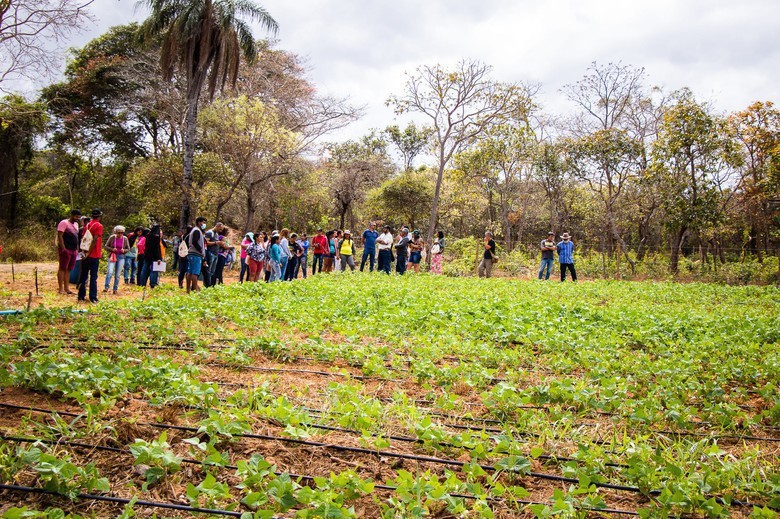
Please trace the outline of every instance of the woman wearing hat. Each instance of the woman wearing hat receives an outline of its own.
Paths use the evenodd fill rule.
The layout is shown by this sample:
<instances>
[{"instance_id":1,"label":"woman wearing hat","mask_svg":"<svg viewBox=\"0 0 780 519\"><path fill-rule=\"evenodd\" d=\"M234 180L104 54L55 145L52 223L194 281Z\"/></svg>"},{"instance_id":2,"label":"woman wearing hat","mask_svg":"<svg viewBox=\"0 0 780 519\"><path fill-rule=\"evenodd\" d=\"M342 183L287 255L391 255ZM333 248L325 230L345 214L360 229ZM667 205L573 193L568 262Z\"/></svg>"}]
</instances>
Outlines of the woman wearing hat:
<instances>
[{"instance_id":1,"label":"woman wearing hat","mask_svg":"<svg viewBox=\"0 0 780 519\"><path fill-rule=\"evenodd\" d=\"M125 234L125 227L118 225L113 228L113 233L105 243L104 248L109 254L109 259L104 286L104 292L108 292L111 278L114 277L113 290L113 294L117 294L120 274L124 271L125 255L130 249L129 241Z\"/></svg>"},{"instance_id":2,"label":"woman wearing hat","mask_svg":"<svg viewBox=\"0 0 780 519\"><path fill-rule=\"evenodd\" d=\"M343 237L339 244L338 253L341 259L341 270L345 271L348 264L352 272L355 270L354 256L355 252L355 248L351 233L349 230L345 230Z\"/></svg>"}]
</instances>

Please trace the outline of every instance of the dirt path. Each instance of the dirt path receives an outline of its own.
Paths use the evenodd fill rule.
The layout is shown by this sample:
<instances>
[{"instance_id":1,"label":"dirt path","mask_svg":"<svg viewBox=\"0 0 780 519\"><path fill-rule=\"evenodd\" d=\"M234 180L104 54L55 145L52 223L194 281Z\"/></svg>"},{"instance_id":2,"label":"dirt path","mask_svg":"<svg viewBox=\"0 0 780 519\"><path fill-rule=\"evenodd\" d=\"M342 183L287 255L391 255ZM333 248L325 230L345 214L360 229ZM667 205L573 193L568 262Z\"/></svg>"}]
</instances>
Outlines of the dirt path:
<instances>
[{"instance_id":1,"label":"dirt path","mask_svg":"<svg viewBox=\"0 0 780 519\"><path fill-rule=\"evenodd\" d=\"M57 262L44 262L42 263L24 263L18 264L0 263L0 310L25 310L30 302L30 308L37 308L41 306L46 308L74 306L78 304L83 306L87 303L77 303L76 296L58 295L57 274ZM114 300L118 298L128 298L133 299L142 297L144 293L143 288L128 284L120 283L117 295L103 292L103 285L105 278L105 271L100 274L98 282L99 298L103 300ZM239 270L238 266L233 270L226 270L224 274L225 284L238 283ZM175 273L169 272L160 278L160 285L176 286L178 282ZM71 290L76 291L75 286L71 284Z\"/></svg>"}]
</instances>

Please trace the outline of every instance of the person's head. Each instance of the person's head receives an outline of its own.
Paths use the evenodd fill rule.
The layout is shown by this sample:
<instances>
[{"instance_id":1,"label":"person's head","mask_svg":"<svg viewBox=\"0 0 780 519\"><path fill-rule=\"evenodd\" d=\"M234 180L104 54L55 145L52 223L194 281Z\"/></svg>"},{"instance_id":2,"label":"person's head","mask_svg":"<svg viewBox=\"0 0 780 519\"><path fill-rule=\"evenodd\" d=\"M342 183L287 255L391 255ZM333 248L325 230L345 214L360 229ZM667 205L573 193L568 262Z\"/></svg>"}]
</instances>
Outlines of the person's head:
<instances>
[{"instance_id":1,"label":"person's head","mask_svg":"<svg viewBox=\"0 0 780 519\"><path fill-rule=\"evenodd\" d=\"M301 235L301 239L302 241L306 241L307 239L307 233L305 232L304 231Z\"/></svg>"},{"instance_id":2,"label":"person's head","mask_svg":"<svg viewBox=\"0 0 780 519\"><path fill-rule=\"evenodd\" d=\"M290 236L290 241L294 243L296 242L298 237L297 233L292 233Z\"/></svg>"},{"instance_id":3,"label":"person's head","mask_svg":"<svg viewBox=\"0 0 780 519\"><path fill-rule=\"evenodd\" d=\"M81 214L80 210L76 209L73 209L70 213L70 221L75 223L76 222L81 218Z\"/></svg>"},{"instance_id":4,"label":"person's head","mask_svg":"<svg viewBox=\"0 0 780 519\"><path fill-rule=\"evenodd\" d=\"M142 236L147 237L148 237L151 231L149 228L144 228L142 232Z\"/></svg>"},{"instance_id":5,"label":"person's head","mask_svg":"<svg viewBox=\"0 0 780 519\"><path fill-rule=\"evenodd\" d=\"M179 229L177 232L177 236L180 238L184 235L185 231L186 230Z\"/></svg>"},{"instance_id":6,"label":"person's head","mask_svg":"<svg viewBox=\"0 0 780 519\"><path fill-rule=\"evenodd\" d=\"M563 240L564 241L569 241L571 237L567 232L564 232L561 236L561 237Z\"/></svg>"},{"instance_id":7,"label":"person's head","mask_svg":"<svg viewBox=\"0 0 780 519\"><path fill-rule=\"evenodd\" d=\"M280 231L280 235L284 238L288 238L290 233L290 230L286 228L284 228Z\"/></svg>"},{"instance_id":8,"label":"person's head","mask_svg":"<svg viewBox=\"0 0 780 519\"><path fill-rule=\"evenodd\" d=\"M383 233L390 233L391 231L391 229L389 225L385 225L384 227L383 225Z\"/></svg>"},{"instance_id":9,"label":"person's head","mask_svg":"<svg viewBox=\"0 0 780 519\"><path fill-rule=\"evenodd\" d=\"M330 239L334 236L335 232L336 231L330 230L325 234L326 238Z\"/></svg>"},{"instance_id":10,"label":"person's head","mask_svg":"<svg viewBox=\"0 0 780 519\"><path fill-rule=\"evenodd\" d=\"M323 234L323 230L322 228L318 228L316 231L317 236L322 236Z\"/></svg>"},{"instance_id":11,"label":"person's head","mask_svg":"<svg viewBox=\"0 0 780 519\"><path fill-rule=\"evenodd\" d=\"M486 231L484 235L486 239L492 239L493 237L493 233L490 231Z\"/></svg>"},{"instance_id":12,"label":"person's head","mask_svg":"<svg viewBox=\"0 0 780 519\"><path fill-rule=\"evenodd\" d=\"M401 236L406 236L410 233L409 232L408 228L404 227L403 227L400 232Z\"/></svg>"},{"instance_id":13,"label":"person's head","mask_svg":"<svg viewBox=\"0 0 780 519\"><path fill-rule=\"evenodd\" d=\"M261 232L254 235L254 239L253 241L257 244L263 244L265 241L264 233L262 232Z\"/></svg>"},{"instance_id":14,"label":"person's head","mask_svg":"<svg viewBox=\"0 0 780 519\"><path fill-rule=\"evenodd\" d=\"M258 234L262 236L264 242L268 241L268 236L267 232L263 231L262 231Z\"/></svg>"},{"instance_id":15,"label":"person's head","mask_svg":"<svg viewBox=\"0 0 780 519\"><path fill-rule=\"evenodd\" d=\"M197 217L195 223L195 227L205 231L207 219L204 217Z\"/></svg>"},{"instance_id":16,"label":"person's head","mask_svg":"<svg viewBox=\"0 0 780 519\"><path fill-rule=\"evenodd\" d=\"M94 208L91 213L91 216L92 220L100 221L102 217L103 213L99 208Z\"/></svg>"},{"instance_id":17,"label":"person's head","mask_svg":"<svg viewBox=\"0 0 780 519\"><path fill-rule=\"evenodd\" d=\"M547 239L549 240L553 240L555 235L556 234L552 231L551 231L547 233Z\"/></svg>"},{"instance_id":18,"label":"person's head","mask_svg":"<svg viewBox=\"0 0 780 519\"><path fill-rule=\"evenodd\" d=\"M352 238L351 233L349 230L344 230L343 235L344 239L350 239Z\"/></svg>"},{"instance_id":19,"label":"person's head","mask_svg":"<svg viewBox=\"0 0 780 519\"><path fill-rule=\"evenodd\" d=\"M370 222L369 227L369 229L373 231L376 230L376 226L377 227L375 222Z\"/></svg>"},{"instance_id":20,"label":"person's head","mask_svg":"<svg viewBox=\"0 0 780 519\"><path fill-rule=\"evenodd\" d=\"M271 238L271 245L280 243L279 242L279 240L280 236L278 235L273 235Z\"/></svg>"},{"instance_id":21,"label":"person's head","mask_svg":"<svg viewBox=\"0 0 780 519\"><path fill-rule=\"evenodd\" d=\"M445 236L443 231L441 230L439 230L437 235L439 239L443 239L444 237Z\"/></svg>"},{"instance_id":22,"label":"person's head","mask_svg":"<svg viewBox=\"0 0 780 519\"><path fill-rule=\"evenodd\" d=\"M126 230L124 226L118 225L114 227L113 232L115 235L120 236L124 236Z\"/></svg>"},{"instance_id":23,"label":"person's head","mask_svg":"<svg viewBox=\"0 0 780 519\"><path fill-rule=\"evenodd\" d=\"M222 233L224 229L224 224L220 222L216 222L214 226L214 231L219 232L217 233Z\"/></svg>"},{"instance_id":24,"label":"person's head","mask_svg":"<svg viewBox=\"0 0 780 519\"><path fill-rule=\"evenodd\" d=\"M188 225L184 231L184 235L189 235L191 232L193 228L193 226L192 225Z\"/></svg>"},{"instance_id":25,"label":"person's head","mask_svg":"<svg viewBox=\"0 0 780 519\"><path fill-rule=\"evenodd\" d=\"M340 238L344 235L343 234L342 230L337 230L336 232L336 236L339 238Z\"/></svg>"},{"instance_id":26,"label":"person's head","mask_svg":"<svg viewBox=\"0 0 780 519\"><path fill-rule=\"evenodd\" d=\"M136 236L141 236L143 233L143 227L139 226L138 226L133 231Z\"/></svg>"},{"instance_id":27,"label":"person's head","mask_svg":"<svg viewBox=\"0 0 780 519\"><path fill-rule=\"evenodd\" d=\"M149 231L149 235L156 236L161 236L161 228L159 224L154 224L150 230Z\"/></svg>"}]
</instances>

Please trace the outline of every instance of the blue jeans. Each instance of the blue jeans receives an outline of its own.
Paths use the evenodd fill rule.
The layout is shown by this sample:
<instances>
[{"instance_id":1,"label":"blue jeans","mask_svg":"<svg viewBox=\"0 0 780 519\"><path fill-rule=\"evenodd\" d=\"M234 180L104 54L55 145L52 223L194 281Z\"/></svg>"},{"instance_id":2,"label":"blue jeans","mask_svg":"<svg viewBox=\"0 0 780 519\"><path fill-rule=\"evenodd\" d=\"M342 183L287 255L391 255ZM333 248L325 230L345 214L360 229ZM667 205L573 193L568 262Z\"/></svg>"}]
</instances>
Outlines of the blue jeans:
<instances>
[{"instance_id":1,"label":"blue jeans","mask_svg":"<svg viewBox=\"0 0 780 519\"><path fill-rule=\"evenodd\" d=\"M159 272L153 271L153 261L145 259L141 274L142 281L139 281L139 285L145 286L148 279L151 288L155 288L158 284L159 278Z\"/></svg>"},{"instance_id":2,"label":"blue jeans","mask_svg":"<svg viewBox=\"0 0 780 519\"><path fill-rule=\"evenodd\" d=\"M247 262L248 261L246 257L245 258L241 258L241 265L239 281L241 283L243 283L245 275L247 276L247 281L249 278L249 270Z\"/></svg>"},{"instance_id":3,"label":"blue jeans","mask_svg":"<svg viewBox=\"0 0 780 519\"><path fill-rule=\"evenodd\" d=\"M124 266L124 279L125 283L132 282L130 283L135 283L136 273L136 256L126 256Z\"/></svg>"},{"instance_id":4,"label":"blue jeans","mask_svg":"<svg viewBox=\"0 0 780 519\"><path fill-rule=\"evenodd\" d=\"M541 258L541 264L540 269L538 275L538 279L543 279L543 274L546 268L546 275L545 280L548 280L552 271L554 262L554 258Z\"/></svg>"},{"instance_id":5,"label":"blue jeans","mask_svg":"<svg viewBox=\"0 0 780 519\"><path fill-rule=\"evenodd\" d=\"M314 254L313 256L312 271L312 275L316 274L318 270L322 273L322 269L325 255L321 254Z\"/></svg>"},{"instance_id":6,"label":"blue jeans","mask_svg":"<svg viewBox=\"0 0 780 519\"><path fill-rule=\"evenodd\" d=\"M282 279L280 265L281 264L274 261L270 261L270 275L269 282L278 281Z\"/></svg>"},{"instance_id":7,"label":"blue jeans","mask_svg":"<svg viewBox=\"0 0 780 519\"><path fill-rule=\"evenodd\" d=\"M279 263L280 277L281 280L284 280L287 269L289 259L283 252L281 259Z\"/></svg>"},{"instance_id":8,"label":"blue jeans","mask_svg":"<svg viewBox=\"0 0 780 519\"><path fill-rule=\"evenodd\" d=\"M78 286L78 300L81 301L85 300L87 287L86 286L88 276L89 278L89 300L92 302L98 302L98 293L97 284L98 280L99 258L86 258L82 260L82 266Z\"/></svg>"},{"instance_id":9,"label":"blue jeans","mask_svg":"<svg viewBox=\"0 0 780 519\"><path fill-rule=\"evenodd\" d=\"M113 263L109 261L107 268L107 272L105 280L104 288L108 290L112 276L114 277L113 291L118 290L120 273L124 271L125 257L123 254L117 254L116 257L117 261Z\"/></svg>"},{"instance_id":10,"label":"blue jeans","mask_svg":"<svg viewBox=\"0 0 780 519\"><path fill-rule=\"evenodd\" d=\"M367 259L370 259L370 263L369 272L373 272L374 268L375 258L375 250L373 249L364 248L361 261L360 267L360 271L362 272Z\"/></svg>"}]
</instances>

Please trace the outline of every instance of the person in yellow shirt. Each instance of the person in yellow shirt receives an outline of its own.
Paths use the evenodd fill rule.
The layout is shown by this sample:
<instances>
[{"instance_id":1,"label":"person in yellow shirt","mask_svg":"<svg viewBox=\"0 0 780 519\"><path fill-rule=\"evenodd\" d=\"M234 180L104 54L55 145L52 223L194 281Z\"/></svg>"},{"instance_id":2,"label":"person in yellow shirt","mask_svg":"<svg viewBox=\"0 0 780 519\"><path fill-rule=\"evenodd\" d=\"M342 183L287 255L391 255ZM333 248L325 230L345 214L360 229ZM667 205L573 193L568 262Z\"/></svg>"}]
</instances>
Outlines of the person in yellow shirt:
<instances>
[{"instance_id":1,"label":"person in yellow shirt","mask_svg":"<svg viewBox=\"0 0 780 519\"><path fill-rule=\"evenodd\" d=\"M355 248L351 233L349 230L345 230L342 239L339 244L338 251L339 256L341 259L341 270L345 271L348 264L352 272L355 270L354 256L355 252Z\"/></svg>"}]
</instances>

